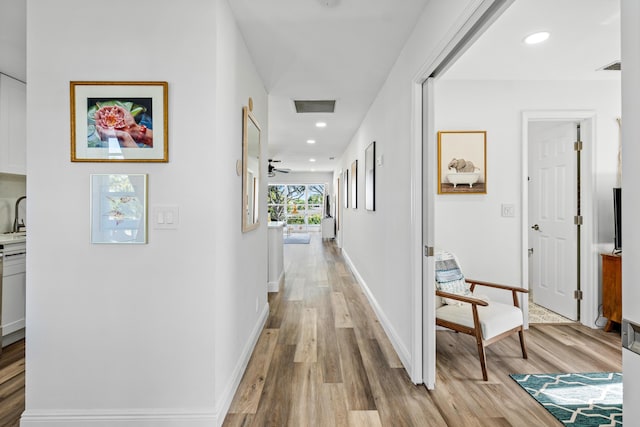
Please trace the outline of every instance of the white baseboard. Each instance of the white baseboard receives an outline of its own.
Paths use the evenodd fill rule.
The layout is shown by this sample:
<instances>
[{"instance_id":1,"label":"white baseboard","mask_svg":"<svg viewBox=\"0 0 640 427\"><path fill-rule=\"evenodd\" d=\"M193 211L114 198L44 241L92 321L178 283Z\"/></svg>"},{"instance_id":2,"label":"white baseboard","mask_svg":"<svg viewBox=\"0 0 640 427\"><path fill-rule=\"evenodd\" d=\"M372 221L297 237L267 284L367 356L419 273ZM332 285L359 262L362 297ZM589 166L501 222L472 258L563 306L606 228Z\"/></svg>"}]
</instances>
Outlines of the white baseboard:
<instances>
[{"instance_id":1,"label":"white baseboard","mask_svg":"<svg viewBox=\"0 0 640 427\"><path fill-rule=\"evenodd\" d=\"M269 304L267 303L264 307L262 312L259 317L240 357L229 382L225 388L219 403L216 407L216 414L218 414L216 426L222 426L225 417L229 409L233 399L257 342L265 325L269 315Z\"/></svg>"},{"instance_id":2,"label":"white baseboard","mask_svg":"<svg viewBox=\"0 0 640 427\"><path fill-rule=\"evenodd\" d=\"M59 411L53 410L49 411L27 410L22 414L20 427L100 427L108 426L123 427L203 427L222 426L223 422L256 344L265 324L269 314L269 305L266 304L246 344L219 403L215 408L199 410L173 410L143 409L104 410L100 411L92 410Z\"/></svg>"},{"instance_id":3,"label":"white baseboard","mask_svg":"<svg viewBox=\"0 0 640 427\"><path fill-rule=\"evenodd\" d=\"M395 330L371 291L344 249L343 248L342 254L357 280L362 289L367 297L385 332L392 344L407 372L412 372L412 366L410 353L402 343L399 336Z\"/></svg>"},{"instance_id":4,"label":"white baseboard","mask_svg":"<svg viewBox=\"0 0 640 427\"><path fill-rule=\"evenodd\" d=\"M268 282L268 292L278 292L280 288L280 287L284 282L285 274L284 270L283 270L280 275L280 276L277 281Z\"/></svg>"},{"instance_id":5,"label":"white baseboard","mask_svg":"<svg viewBox=\"0 0 640 427\"><path fill-rule=\"evenodd\" d=\"M103 411L88 410L84 411L25 411L21 417L20 427L94 427L112 426L133 427L208 427L219 424L218 415L212 412L192 412L188 411L162 412L155 410L141 410L133 411L129 410L115 411Z\"/></svg>"}]
</instances>

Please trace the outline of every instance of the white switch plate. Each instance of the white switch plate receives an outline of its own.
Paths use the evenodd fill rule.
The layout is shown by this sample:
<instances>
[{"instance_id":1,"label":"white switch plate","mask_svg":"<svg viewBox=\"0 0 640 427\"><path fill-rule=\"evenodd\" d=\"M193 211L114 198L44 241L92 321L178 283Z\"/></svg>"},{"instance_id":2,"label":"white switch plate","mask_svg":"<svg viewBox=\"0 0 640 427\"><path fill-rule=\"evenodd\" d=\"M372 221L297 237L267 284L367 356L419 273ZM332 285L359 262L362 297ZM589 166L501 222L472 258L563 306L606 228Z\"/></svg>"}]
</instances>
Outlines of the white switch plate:
<instances>
[{"instance_id":1,"label":"white switch plate","mask_svg":"<svg viewBox=\"0 0 640 427\"><path fill-rule=\"evenodd\" d=\"M502 204L501 207L501 213L502 217L515 217L515 205L513 204Z\"/></svg>"},{"instance_id":2,"label":"white switch plate","mask_svg":"<svg viewBox=\"0 0 640 427\"><path fill-rule=\"evenodd\" d=\"M151 218L153 219L153 229L178 229L179 223L179 206L152 206Z\"/></svg>"}]
</instances>

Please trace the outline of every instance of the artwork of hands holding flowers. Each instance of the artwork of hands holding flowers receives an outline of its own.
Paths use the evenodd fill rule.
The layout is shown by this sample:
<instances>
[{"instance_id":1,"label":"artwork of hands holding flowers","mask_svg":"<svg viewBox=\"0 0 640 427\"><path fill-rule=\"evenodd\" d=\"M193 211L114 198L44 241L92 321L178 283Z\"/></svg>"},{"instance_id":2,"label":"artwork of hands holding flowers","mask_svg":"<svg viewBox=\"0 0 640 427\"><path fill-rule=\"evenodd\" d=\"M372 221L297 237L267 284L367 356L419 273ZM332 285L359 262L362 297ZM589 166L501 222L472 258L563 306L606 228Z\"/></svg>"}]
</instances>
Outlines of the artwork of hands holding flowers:
<instances>
[{"instance_id":1,"label":"artwork of hands holding flowers","mask_svg":"<svg viewBox=\"0 0 640 427\"><path fill-rule=\"evenodd\" d=\"M101 100L89 99L88 119L88 147L109 147L109 140L117 139L121 148L153 148L153 138L152 121L150 108L138 104L133 101L109 100Z\"/></svg>"}]
</instances>

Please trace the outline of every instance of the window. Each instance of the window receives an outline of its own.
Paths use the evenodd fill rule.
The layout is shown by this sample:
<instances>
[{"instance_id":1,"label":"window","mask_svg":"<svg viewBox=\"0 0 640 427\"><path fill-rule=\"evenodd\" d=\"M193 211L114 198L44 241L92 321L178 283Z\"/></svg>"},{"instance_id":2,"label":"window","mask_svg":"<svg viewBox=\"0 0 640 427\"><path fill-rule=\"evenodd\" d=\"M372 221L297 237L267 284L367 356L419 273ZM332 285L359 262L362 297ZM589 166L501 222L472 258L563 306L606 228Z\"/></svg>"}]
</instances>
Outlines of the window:
<instances>
[{"instance_id":1,"label":"window","mask_svg":"<svg viewBox=\"0 0 640 427\"><path fill-rule=\"evenodd\" d=\"M275 184L268 186L268 213L270 221L283 221L292 226L294 231L307 231L308 229L319 228L322 219L324 208L325 184Z\"/></svg>"}]
</instances>

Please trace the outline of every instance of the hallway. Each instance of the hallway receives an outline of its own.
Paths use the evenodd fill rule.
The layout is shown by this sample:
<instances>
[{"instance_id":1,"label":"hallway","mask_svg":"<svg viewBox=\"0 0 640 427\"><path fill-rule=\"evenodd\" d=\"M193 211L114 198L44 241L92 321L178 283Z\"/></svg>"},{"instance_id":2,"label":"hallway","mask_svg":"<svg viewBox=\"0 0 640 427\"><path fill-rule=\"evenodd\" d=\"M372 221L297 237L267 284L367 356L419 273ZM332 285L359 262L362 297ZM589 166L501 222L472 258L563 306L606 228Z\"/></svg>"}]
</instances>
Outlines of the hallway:
<instances>
[{"instance_id":1,"label":"hallway","mask_svg":"<svg viewBox=\"0 0 640 427\"><path fill-rule=\"evenodd\" d=\"M509 373L621 371L620 336L576 325L535 325L527 333L529 360L521 359L517 338L503 340L488 348L487 355L490 382L482 382L474 338L444 331L438 333L437 390L432 392L412 384L361 289L333 241L327 241L314 234L310 244L285 245L285 286L279 293L269 293L270 314L224 423L228 426L529 426L554 426L561 425L508 377Z\"/></svg>"}]
</instances>

